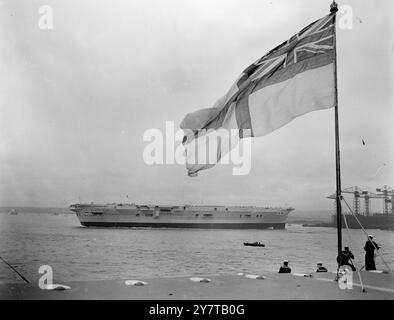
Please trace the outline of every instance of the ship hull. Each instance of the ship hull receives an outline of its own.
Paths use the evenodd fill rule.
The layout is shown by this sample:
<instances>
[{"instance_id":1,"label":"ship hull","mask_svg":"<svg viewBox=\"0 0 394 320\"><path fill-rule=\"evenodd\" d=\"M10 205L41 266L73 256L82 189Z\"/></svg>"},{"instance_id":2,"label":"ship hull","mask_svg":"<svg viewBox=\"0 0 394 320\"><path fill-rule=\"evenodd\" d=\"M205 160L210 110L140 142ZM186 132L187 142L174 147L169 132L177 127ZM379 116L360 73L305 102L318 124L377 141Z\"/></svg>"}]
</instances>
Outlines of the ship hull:
<instances>
[{"instance_id":1,"label":"ship hull","mask_svg":"<svg viewBox=\"0 0 394 320\"><path fill-rule=\"evenodd\" d=\"M359 221L364 228L371 229L394 230L394 215L388 214L376 214L368 216L357 214L357 219L352 215L346 215L346 223L343 214L342 217L342 227L345 228L347 223L348 228L353 229L361 229ZM336 228L336 220L335 222L336 217L334 215L333 220L333 224Z\"/></svg>"},{"instance_id":2,"label":"ship hull","mask_svg":"<svg viewBox=\"0 0 394 320\"><path fill-rule=\"evenodd\" d=\"M351 229L372 229L389 230L394 231L394 215L390 214L375 214L370 216L366 216L358 214L356 215L357 219L352 215L347 214L342 216L342 229L348 228ZM314 227L328 227L337 228L336 215L333 215L331 223L304 224L303 226Z\"/></svg>"},{"instance_id":3,"label":"ship hull","mask_svg":"<svg viewBox=\"0 0 394 320\"><path fill-rule=\"evenodd\" d=\"M286 224L287 217L292 208L279 208L275 209L269 208L247 207L191 206L175 207L124 205L95 205L75 205L71 206L71 210L75 212L82 226L89 227L132 228L188 228L211 229L284 229Z\"/></svg>"},{"instance_id":4,"label":"ship hull","mask_svg":"<svg viewBox=\"0 0 394 320\"><path fill-rule=\"evenodd\" d=\"M285 229L285 223L219 223L197 223L177 222L164 223L142 222L104 222L98 221L82 222L81 220L81 225L87 227L99 227L122 228L187 228L210 229L266 229L270 228L277 229Z\"/></svg>"}]
</instances>

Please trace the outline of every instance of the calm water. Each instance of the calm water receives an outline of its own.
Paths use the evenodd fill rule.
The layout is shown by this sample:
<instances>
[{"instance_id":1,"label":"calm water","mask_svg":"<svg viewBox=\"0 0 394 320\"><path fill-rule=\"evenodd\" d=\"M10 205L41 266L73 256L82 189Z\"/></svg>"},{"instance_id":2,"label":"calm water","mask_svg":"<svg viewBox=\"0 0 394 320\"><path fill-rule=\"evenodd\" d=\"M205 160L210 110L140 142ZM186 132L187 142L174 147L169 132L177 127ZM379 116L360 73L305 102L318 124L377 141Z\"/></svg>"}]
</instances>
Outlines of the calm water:
<instances>
[{"instance_id":1,"label":"calm water","mask_svg":"<svg viewBox=\"0 0 394 320\"><path fill-rule=\"evenodd\" d=\"M75 215L32 214L21 213L17 215L0 214L0 255L31 281L37 281L39 277L38 268L42 265L49 265L53 268L55 281L121 279L219 274L232 274L240 272L259 273L266 271L277 271L283 259L288 259L294 272L313 272L317 262L321 262L331 270L335 270L336 244L336 230L331 228L309 228L298 225L289 225L286 230L204 230L182 229L93 229L81 227ZM375 230L370 230L377 242L383 245L382 254L393 270L394 267L394 232ZM351 230L351 243L345 230L343 236L344 244L350 244L359 266L363 266L365 237L360 230ZM21 280L0 260L0 282L13 282ZM243 241L260 241L266 244L266 248L243 247ZM377 269L385 268L382 262L377 258Z\"/></svg>"}]
</instances>

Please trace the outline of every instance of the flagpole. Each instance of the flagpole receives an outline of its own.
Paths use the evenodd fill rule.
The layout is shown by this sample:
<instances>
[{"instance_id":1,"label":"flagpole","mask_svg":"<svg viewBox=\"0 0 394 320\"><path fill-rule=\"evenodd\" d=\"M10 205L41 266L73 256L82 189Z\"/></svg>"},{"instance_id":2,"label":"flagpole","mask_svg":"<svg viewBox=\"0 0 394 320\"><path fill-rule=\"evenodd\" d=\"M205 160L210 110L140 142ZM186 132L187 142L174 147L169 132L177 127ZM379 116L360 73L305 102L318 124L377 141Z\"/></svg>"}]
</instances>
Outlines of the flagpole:
<instances>
[{"instance_id":1,"label":"flagpole","mask_svg":"<svg viewBox=\"0 0 394 320\"><path fill-rule=\"evenodd\" d=\"M335 101L335 143L336 165L336 207L337 229L338 255L338 270L342 262L341 260L342 244L342 217L341 198L342 200L341 191L341 183L340 160L339 130L338 104L337 69L337 63L336 40L336 12L338 11L338 7L337 2L333 1L330 7L330 11L334 16L334 79Z\"/></svg>"}]
</instances>

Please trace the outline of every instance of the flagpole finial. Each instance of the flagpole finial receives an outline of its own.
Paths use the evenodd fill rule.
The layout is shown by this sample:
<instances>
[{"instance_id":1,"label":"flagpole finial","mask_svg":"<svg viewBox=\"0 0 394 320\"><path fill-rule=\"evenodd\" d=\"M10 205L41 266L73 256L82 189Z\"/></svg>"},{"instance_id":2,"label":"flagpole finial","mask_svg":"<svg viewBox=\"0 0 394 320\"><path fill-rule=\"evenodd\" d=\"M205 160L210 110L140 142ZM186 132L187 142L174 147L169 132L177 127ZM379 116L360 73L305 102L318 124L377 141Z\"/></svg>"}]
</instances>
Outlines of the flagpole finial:
<instances>
[{"instance_id":1,"label":"flagpole finial","mask_svg":"<svg viewBox=\"0 0 394 320\"><path fill-rule=\"evenodd\" d=\"M334 1L336 0L334 0L330 6L330 12L332 13L336 13L338 10L338 4Z\"/></svg>"}]
</instances>

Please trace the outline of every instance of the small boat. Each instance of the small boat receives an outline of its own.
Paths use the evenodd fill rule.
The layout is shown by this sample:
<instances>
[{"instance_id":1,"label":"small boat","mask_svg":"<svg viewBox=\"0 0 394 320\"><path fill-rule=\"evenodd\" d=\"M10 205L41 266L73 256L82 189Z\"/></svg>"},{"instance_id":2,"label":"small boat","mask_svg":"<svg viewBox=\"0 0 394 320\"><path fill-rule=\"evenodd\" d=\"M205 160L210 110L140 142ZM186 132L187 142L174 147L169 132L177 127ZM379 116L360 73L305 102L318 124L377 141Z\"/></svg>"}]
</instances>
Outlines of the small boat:
<instances>
[{"instance_id":1,"label":"small boat","mask_svg":"<svg viewBox=\"0 0 394 320\"><path fill-rule=\"evenodd\" d=\"M19 213L14 209L12 209L10 213L10 215L16 215Z\"/></svg>"},{"instance_id":2,"label":"small boat","mask_svg":"<svg viewBox=\"0 0 394 320\"><path fill-rule=\"evenodd\" d=\"M248 246L261 247L265 247L265 244L263 244L259 242L247 243L249 242L244 242L244 244L243 242L244 246Z\"/></svg>"}]
</instances>

